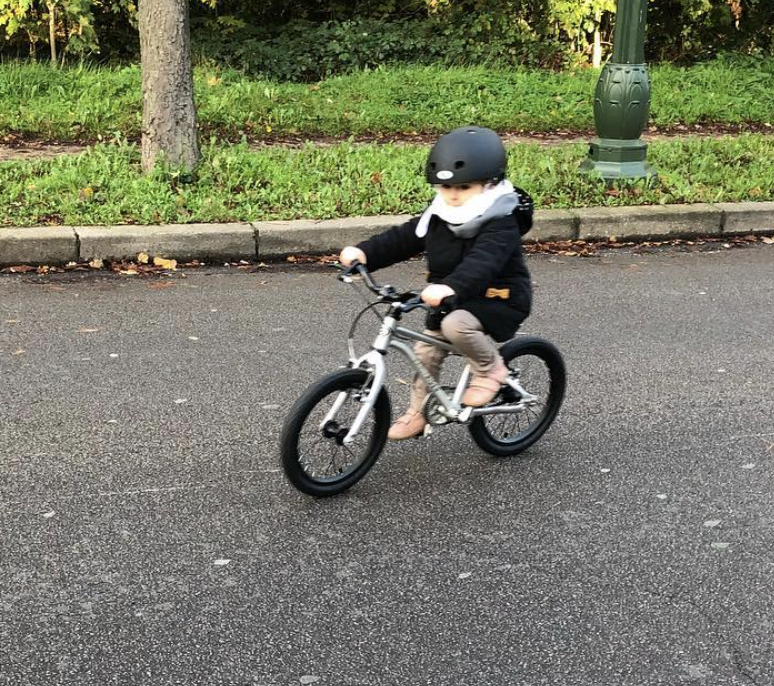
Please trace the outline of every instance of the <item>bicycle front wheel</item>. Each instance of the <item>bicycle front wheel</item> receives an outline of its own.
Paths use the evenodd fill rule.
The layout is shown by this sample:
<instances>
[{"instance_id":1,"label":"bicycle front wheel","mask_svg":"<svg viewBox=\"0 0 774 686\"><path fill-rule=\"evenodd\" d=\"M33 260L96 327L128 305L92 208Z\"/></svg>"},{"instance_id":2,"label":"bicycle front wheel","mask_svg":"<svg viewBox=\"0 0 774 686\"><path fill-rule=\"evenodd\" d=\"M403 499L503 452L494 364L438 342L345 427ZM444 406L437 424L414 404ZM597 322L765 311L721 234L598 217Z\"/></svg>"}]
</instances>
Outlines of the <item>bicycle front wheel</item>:
<instances>
[{"instance_id":1,"label":"bicycle front wheel","mask_svg":"<svg viewBox=\"0 0 774 686\"><path fill-rule=\"evenodd\" d=\"M302 492L319 497L335 495L348 489L363 477L375 463L387 440L391 414L389 397L385 388L381 389L372 409L354 440L346 445L344 441L370 390L372 376L363 369L342 369L325 377L307 389L288 414L282 431L281 442L281 459L283 469L289 481Z\"/></svg>"}]
</instances>

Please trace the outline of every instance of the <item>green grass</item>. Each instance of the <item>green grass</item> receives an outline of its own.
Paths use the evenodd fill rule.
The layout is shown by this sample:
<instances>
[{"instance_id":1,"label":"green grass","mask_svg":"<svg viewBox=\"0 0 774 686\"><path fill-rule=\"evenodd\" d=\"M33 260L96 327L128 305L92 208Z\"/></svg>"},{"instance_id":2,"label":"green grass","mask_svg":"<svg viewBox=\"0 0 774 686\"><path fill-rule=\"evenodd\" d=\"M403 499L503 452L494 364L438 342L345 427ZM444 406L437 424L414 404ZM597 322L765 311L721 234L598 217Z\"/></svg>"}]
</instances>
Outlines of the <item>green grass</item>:
<instances>
[{"instance_id":1,"label":"green grass","mask_svg":"<svg viewBox=\"0 0 774 686\"><path fill-rule=\"evenodd\" d=\"M504 131L590 130L593 126L592 100L598 72L590 69L561 73L484 67L452 68L432 67L394 67L336 77L314 85L252 81L235 72L197 70L195 79L199 122L204 135L237 139L244 134L251 136L280 135L331 135L409 133L435 133L473 122ZM44 140L75 141L139 136L141 117L140 69L134 66L113 69L84 67L52 71L45 65L0 63L0 136L22 136ZM651 67L652 91L651 123L660 126L701 123L734 124L774 124L774 59L754 61L719 61L682 69L668 65Z\"/></svg>"},{"instance_id":2,"label":"green grass","mask_svg":"<svg viewBox=\"0 0 774 686\"><path fill-rule=\"evenodd\" d=\"M187 185L162 171L143 176L139 167L139 153L134 145L99 145L78 156L65 156L46 161L0 163L0 225L200 222L316 218L420 212L433 194L421 175L427 147L402 145L355 145L344 143L328 147L310 145L294 150L273 147L253 152L244 145L206 147L197 180ZM721 139L698 139L653 143L648 156L660 175L651 189L638 184L624 185L618 194L607 194L603 184L579 175L577 169L587 150L584 144L550 147L518 145L509 148L511 180L532 193L539 208L563 208L588 206L762 200L774 200L774 138L757 134Z\"/></svg>"}]
</instances>

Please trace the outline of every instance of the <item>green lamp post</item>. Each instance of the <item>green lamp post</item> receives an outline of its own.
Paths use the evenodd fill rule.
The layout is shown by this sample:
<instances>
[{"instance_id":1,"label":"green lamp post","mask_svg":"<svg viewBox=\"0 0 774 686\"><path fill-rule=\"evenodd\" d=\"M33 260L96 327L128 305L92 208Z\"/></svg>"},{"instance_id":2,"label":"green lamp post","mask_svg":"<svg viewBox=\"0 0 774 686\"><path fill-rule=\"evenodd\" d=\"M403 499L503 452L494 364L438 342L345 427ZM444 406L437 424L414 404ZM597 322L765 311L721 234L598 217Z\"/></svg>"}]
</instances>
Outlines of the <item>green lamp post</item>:
<instances>
[{"instance_id":1,"label":"green lamp post","mask_svg":"<svg viewBox=\"0 0 774 686\"><path fill-rule=\"evenodd\" d=\"M647 145L640 137L647 123L650 101L650 84L644 57L644 46L647 0L618 0L612 59L603 69L595 91L594 112L597 137L591 142L587 159L581 165L581 172L598 172L605 180L650 178L654 173L646 158Z\"/></svg>"}]
</instances>

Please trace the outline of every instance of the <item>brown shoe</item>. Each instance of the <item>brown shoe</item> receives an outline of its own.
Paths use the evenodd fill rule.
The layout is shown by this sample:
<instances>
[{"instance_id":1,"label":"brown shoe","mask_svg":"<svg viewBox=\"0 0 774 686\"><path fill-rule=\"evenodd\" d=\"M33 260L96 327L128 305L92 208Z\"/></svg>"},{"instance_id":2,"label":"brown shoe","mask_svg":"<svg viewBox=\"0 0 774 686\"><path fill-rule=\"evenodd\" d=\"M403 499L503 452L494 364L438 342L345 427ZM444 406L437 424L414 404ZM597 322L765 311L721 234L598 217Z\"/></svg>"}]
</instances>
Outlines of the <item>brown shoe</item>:
<instances>
[{"instance_id":1,"label":"brown shoe","mask_svg":"<svg viewBox=\"0 0 774 686\"><path fill-rule=\"evenodd\" d=\"M403 440L420 435L424 430L426 422L422 412L409 409L403 416L399 417L389 429L388 436L388 440Z\"/></svg>"},{"instance_id":2,"label":"brown shoe","mask_svg":"<svg viewBox=\"0 0 774 686\"><path fill-rule=\"evenodd\" d=\"M494 369L486 375L482 375L474 374L469 386L462 399L462 404L472 407L480 407L485 405L494 399L499 392L502 385L508 377L509 372L507 367L501 362L499 366Z\"/></svg>"}]
</instances>

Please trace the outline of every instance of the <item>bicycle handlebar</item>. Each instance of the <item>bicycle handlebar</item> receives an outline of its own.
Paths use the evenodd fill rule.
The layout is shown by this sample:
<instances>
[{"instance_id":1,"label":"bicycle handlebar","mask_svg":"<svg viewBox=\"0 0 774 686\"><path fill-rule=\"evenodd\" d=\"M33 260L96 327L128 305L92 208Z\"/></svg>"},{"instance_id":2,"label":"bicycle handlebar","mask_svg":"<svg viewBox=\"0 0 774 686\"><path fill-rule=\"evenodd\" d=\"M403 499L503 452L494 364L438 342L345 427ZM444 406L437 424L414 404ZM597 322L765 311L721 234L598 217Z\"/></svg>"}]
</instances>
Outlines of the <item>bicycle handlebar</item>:
<instances>
[{"instance_id":1,"label":"bicycle handlebar","mask_svg":"<svg viewBox=\"0 0 774 686\"><path fill-rule=\"evenodd\" d=\"M457 299L456 295L448 296L442 300L438 306L433 307L422 301L420 293L416 291L408 291L400 294L392 285L379 285L373 278L366 265L356 260L337 277L344 283L353 283L352 276L356 273L361 276L369 289L378 296L381 302L390 302L403 313L407 313L417 308L421 308L431 311L435 310L442 314L447 314L455 309Z\"/></svg>"},{"instance_id":2,"label":"bicycle handlebar","mask_svg":"<svg viewBox=\"0 0 774 686\"><path fill-rule=\"evenodd\" d=\"M374 294L378 295L381 301L395 304L402 312L407 313L417 308L434 309L422 301L419 293L415 291L400 293L391 285L380 285L376 282L365 264L355 260L338 276L339 280L345 283L352 283L352 277L357 273L362 277L366 285Z\"/></svg>"}]
</instances>

